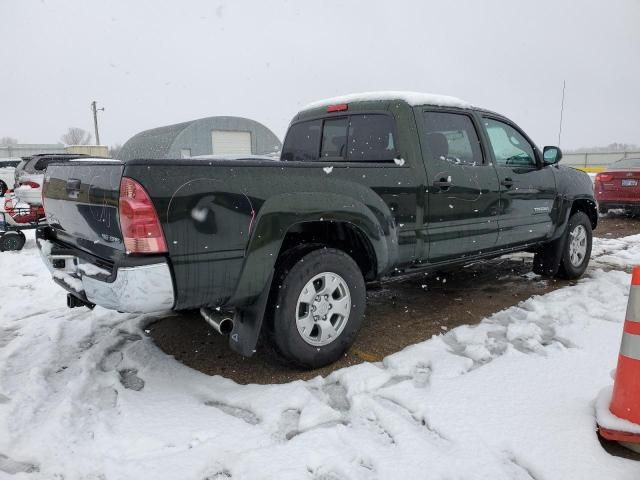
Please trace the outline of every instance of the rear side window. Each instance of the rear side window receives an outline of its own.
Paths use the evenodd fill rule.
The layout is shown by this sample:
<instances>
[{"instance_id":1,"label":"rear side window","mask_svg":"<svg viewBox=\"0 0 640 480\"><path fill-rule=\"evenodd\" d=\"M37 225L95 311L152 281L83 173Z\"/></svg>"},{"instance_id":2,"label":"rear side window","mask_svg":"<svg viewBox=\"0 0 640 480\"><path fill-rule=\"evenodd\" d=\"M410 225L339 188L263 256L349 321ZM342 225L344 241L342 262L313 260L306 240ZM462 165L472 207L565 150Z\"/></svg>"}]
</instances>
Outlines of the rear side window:
<instances>
[{"instance_id":1,"label":"rear side window","mask_svg":"<svg viewBox=\"0 0 640 480\"><path fill-rule=\"evenodd\" d=\"M433 161L442 160L456 164L483 165L483 158L478 135L469 115L426 111L424 115L424 120L427 145Z\"/></svg>"},{"instance_id":2,"label":"rear side window","mask_svg":"<svg viewBox=\"0 0 640 480\"><path fill-rule=\"evenodd\" d=\"M298 123L290 127L283 147L282 160L289 161L313 161L318 159L328 161L367 161L371 162L392 161L397 155L397 146L395 136L393 119L389 115L381 114L357 114L348 116L329 118Z\"/></svg>"},{"instance_id":3,"label":"rear side window","mask_svg":"<svg viewBox=\"0 0 640 480\"><path fill-rule=\"evenodd\" d=\"M284 144L281 159L287 161L314 161L318 160L320 137L322 126L321 120L312 120L314 121L303 122L292 125L289 129Z\"/></svg>"},{"instance_id":4,"label":"rear side window","mask_svg":"<svg viewBox=\"0 0 640 480\"><path fill-rule=\"evenodd\" d=\"M386 115L372 114L370 115L354 115L350 117L349 133L348 138L348 159L351 161L391 161L397 154L394 135L393 121L392 118Z\"/></svg>"},{"instance_id":5,"label":"rear side window","mask_svg":"<svg viewBox=\"0 0 640 480\"><path fill-rule=\"evenodd\" d=\"M47 158L42 158L40 159L35 161L35 162L32 167L35 171L41 171L46 169L49 163L51 163L53 159Z\"/></svg>"}]
</instances>

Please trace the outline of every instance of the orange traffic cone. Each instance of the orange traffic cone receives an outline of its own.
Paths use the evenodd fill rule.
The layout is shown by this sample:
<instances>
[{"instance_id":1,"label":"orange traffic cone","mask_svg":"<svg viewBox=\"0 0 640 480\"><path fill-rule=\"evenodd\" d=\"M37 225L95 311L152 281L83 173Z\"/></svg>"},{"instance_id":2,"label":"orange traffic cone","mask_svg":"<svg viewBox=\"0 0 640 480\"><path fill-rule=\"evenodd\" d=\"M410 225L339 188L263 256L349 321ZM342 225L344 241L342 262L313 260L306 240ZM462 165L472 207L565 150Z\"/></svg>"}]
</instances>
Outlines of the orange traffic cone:
<instances>
[{"instance_id":1,"label":"orange traffic cone","mask_svg":"<svg viewBox=\"0 0 640 480\"><path fill-rule=\"evenodd\" d=\"M624 326L622 340L609 410L614 416L640 426L640 267L634 267L632 275L632 282ZM636 451L640 450L640 433L610 429L599 425L599 433L606 439L620 442Z\"/></svg>"}]
</instances>

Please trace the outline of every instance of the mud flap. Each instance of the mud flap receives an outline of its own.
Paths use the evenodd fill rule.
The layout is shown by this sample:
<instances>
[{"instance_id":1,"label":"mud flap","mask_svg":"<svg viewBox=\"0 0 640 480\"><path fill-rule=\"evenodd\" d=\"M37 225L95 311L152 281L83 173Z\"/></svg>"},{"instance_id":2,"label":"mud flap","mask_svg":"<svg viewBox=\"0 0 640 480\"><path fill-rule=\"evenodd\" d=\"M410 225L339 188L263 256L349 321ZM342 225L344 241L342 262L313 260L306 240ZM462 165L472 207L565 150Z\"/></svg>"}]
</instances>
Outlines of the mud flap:
<instances>
[{"instance_id":1,"label":"mud flap","mask_svg":"<svg viewBox=\"0 0 640 480\"><path fill-rule=\"evenodd\" d=\"M565 233L555 240L545 245L542 250L538 252L534 255L533 268L533 272L540 275L551 277L556 276L559 270L565 245L567 238L567 234Z\"/></svg>"},{"instance_id":2,"label":"mud flap","mask_svg":"<svg viewBox=\"0 0 640 480\"><path fill-rule=\"evenodd\" d=\"M265 288L253 304L241 309L237 309L234 318L234 327L229 338L229 345L231 349L246 357L252 356L255 352L256 346L260 333L269 297L273 275L272 271L266 283Z\"/></svg>"}]
</instances>

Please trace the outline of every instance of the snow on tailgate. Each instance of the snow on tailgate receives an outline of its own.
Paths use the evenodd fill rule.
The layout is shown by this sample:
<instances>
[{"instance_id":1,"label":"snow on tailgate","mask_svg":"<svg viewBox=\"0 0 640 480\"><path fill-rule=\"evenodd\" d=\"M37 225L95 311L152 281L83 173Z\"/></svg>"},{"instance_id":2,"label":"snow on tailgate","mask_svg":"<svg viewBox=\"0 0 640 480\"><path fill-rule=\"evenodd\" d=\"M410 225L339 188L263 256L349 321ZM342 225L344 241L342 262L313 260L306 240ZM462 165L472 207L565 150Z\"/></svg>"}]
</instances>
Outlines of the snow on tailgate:
<instances>
[{"instance_id":1,"label":"snow on tailgate","mask_svg":"<svg viewBox=\"0 0 640 480\"><path fill-rule=\"evenodd\" d=\"M51 282L31 239L22 253L2 253L3 274L0 307L0 478L86 479L358 479L439 478L488 479L640 479L640 464L606 454L596 439L594 410L597 393L612 383L610 372L615 367L630 281L629 273L615 269L617 258L640 263L640 248L637 236L611 241L594 240L596 256L607 256L582 281L492 315L477 326L463 326L389 356L380 364L366 363L337 371L327 377L281 385L239 385L225 378L200 374L161 352L144 333L147 317L96 309L92 312L65 308L63 290Z\"/></svg>"}]
</instances>

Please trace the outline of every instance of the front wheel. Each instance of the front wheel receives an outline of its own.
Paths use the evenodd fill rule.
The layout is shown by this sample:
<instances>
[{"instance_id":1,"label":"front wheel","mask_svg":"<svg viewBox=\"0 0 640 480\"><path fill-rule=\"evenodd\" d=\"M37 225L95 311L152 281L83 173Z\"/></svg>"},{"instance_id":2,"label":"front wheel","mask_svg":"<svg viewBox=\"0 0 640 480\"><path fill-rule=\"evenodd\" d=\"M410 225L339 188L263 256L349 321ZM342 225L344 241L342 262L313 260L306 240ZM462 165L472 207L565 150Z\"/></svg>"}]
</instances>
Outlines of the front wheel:
<instances>
[{"instance_id":1,"label":"front wheel","mask_svg":"<svg viewBox=\"0 0 640 480\"><path fill-rule=\"evenodd\" d=\"M559 274L562 278L571 279L576 279L582 276L588 265L590 258L592 246L592 229L590 219L585 213L578 211L571 216L567 228L566 239L560 266Z\"/></svg>"},{"instance_id":2,"label":"front wheel","mask_svg":"<svg viewBox=\"0 0 640 480\"><path fill-rule=\"evenodd\" d=\"M272 338L276 350L289 361L302 367L311 369L318 368L336 361L345 353L352 344L363 321L366 301L366 286L361 272L355 261L341 250L322 248L304 255L292 266L279 275L273 314Z\"/></svg>"}]
</instances>

